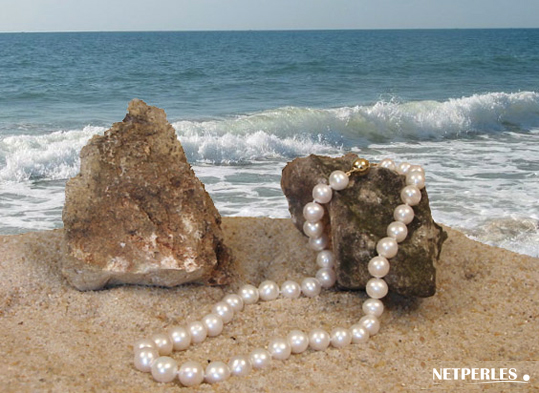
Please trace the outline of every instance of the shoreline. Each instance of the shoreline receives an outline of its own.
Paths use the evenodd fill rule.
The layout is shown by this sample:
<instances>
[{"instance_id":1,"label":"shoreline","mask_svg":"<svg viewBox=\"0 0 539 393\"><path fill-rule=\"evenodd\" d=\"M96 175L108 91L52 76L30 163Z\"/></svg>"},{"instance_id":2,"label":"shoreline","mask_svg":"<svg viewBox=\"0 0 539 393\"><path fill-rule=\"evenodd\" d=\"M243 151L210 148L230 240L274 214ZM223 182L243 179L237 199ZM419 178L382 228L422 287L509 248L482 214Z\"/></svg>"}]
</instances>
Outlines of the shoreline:
<instances>
[{"instance_id":1,"label":"shoreline","mask_svg":"<svg viewBox=\"0 0 539 393\"><path fill-rule=\"evenodd\" d=\"M307 249L302 235L285 219L224 217L222 225L227 243L235 255L233 282L225 288L190 285L168 288L121 286L99 291L80 292L71 287L61 275L58 263L62 230L0 236L0 266L3 278L0 293L0 331L4 338L0 346L7 363L0 377L0 386L5 386L8 392L45 391L195 391L180 387L179 383L157 384L150 375L139 372L133 368L131 343L173 325L200 318L226 292L234 291L244 282L258 283L264 278L281 282L287 279L298 279L315 271L313 252ZM386 303L387 311L382 317L382 330L366 344L354 344L343 349L295 355L285 362L275 361L269 369L253 371L248 377L230 379L217 385L201 385L196 391L244 392L261 391L316 391L355 392L375 386L379 391L400 391L412 388L435 388L432 368L453 367L490 367L517 368L518 376L531 375L528 387L539 388L539 345L535 337L539 328L539 292L537 288L539 259L486 245L467 238L464 234L444 226L448 234L437 268L437 295L424 299L405 299L391 295ZM189 359L201 361L224 360L264 345L273 337L286 335L292 329L347 327L359 320L364 293L330 290L313 299L303 298L293 301L283 299L248 307L226 326L222 335L172 355L179 362ZM450 389L467 386L468 382L442 381L440 386Z\"/></svg>"}]
</instances>

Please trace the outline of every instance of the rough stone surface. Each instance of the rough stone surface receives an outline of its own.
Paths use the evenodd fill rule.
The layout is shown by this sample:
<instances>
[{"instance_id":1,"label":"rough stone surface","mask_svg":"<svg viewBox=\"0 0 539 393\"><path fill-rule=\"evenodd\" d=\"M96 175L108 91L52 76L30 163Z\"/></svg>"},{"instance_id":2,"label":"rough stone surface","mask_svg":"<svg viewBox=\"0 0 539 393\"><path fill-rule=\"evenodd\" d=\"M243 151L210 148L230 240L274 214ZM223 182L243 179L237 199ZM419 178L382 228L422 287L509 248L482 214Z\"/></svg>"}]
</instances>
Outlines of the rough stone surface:
<instances>
[{"instance_id":1,"label":"rough stone surface","mask_svg":"<svg viewBox=\"0 0 539 393\"><path fill-rule=\"evenodd\" d=\"M324 220L336 257L337 284L344 289L363 289L370 276L367 269L368 261L377 254L375 249L377 241L386 236L387 226L393 221L393 212L395 207L401 204L400 191L405 185L405 177L385 168L372 167L365 175L352 174L349 186L344 190L335 192L332 201L326 206L329 214L325 214ZM427 193L423 188L421 203L414 207L415 218L408 226L408 236L404 242L400 243L398 255L390 260L391 268L390 272L385 278L392 292L407 296L428 297L434 295L436 290L435 265L440 255L442 244L448 235L432 220ZM292 219L297 228L301 231L304 223L303 212L304 205L312 200L312 188L319 183L327 183L330 174L335 170L350 170L357 155L348 154L340 158L332 158L312 155L308 157L295 159L284 168L281 184L288 201Z\"/></svg>"},{"instance_id":2,"label":"rough stone surface","mask_svg":"<svg viewBox=\"0 0 539 393\"><path fill-rule=\"evenodd\" d=\"M142 100L134 100L129 104L128 113L123 122L116 123L102 136L94 136L81 151L81 169L79 174L67 182L63 218L65 230L63 273L72 285L81 290L98 289L110 285L126 283L171 286L193 281L222 284L228 279L223 272L232 257L223 242L223 236L220 228L221 218L211 199L189 165L173 128L167 121L163 110L148 106Z\"/></svg>"}]
</instances>

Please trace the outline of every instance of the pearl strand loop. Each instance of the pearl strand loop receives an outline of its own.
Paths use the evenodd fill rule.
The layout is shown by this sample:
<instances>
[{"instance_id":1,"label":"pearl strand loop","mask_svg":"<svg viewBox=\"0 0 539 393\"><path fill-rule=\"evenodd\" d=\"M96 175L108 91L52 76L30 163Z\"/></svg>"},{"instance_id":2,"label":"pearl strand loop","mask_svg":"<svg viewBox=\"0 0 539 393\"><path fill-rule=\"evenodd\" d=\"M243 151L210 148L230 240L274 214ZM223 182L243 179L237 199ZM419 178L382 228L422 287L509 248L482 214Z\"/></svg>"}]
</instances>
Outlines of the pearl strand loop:
<instances>
[{"instance_id":1,"label":"pearl strand loop","mask_svg":"<svg viewBox=\"0 0 539 393\"><path fill-rule=\"evenodd\" d=\"M359 157L348 172L338 170L331 173L327 184L320 183L313 187L313 201L306 204L303 211L305 222L302 230L309 239L308 246L317 252L316 263L319 268L314 277L306 277L300 283L289 279L280 285L270 280L264 280L258 287L245 283L236 294L228 294L211 308L210 312L197 321L191 322L185 326L169 327L167 331L154 334L148 339L141 339L134 343L134 366L140 371L150 373L157 382L167 383L178 379L182 386L196 386L204 382L211 384L224 381L233 376L247 376L255 369L265 369L275 360L285 361L293 355L302 353L308 350L323 351L331 347L338 349L353 344L365 343L380 330L380 318L385 308L381 300L388 294L388 286L384 278L390 271L390 259L395 257L398 251L398 244L404 241L408 234L407 225L414 220L413 207L421 201L421 190L425 185L425 173L422 167L404 162L398 165L388 158L376 164ZM182 351L209 338L218 336L239 312L243 311L245 306L263 302L269 302L281 298L295 299L301 296L316 297L324 290L332 287L336 284L335 257L332 251L328 249L329 239L325 233L322 219L325 213L324 205L330 203L334 192L347 189L351 175L365 175L371 167L385 168L406 176L406 186L399 192L403 203L394 209L393 220L387 227L387 236L379 240L376 246L377 255L368 262L368 271L371 276L366 285L367 300L363 302L362 309L365 315L350 328L336 327L329 332L320 328L315 328L308 332L293 330L285 337L274 337L266 347L253 349L248 355L234 355L227 363L220 361L212 361L205 367L196 361L187 361L180 365L170 356L173 351Z\"/></svg>"}]
</instances>

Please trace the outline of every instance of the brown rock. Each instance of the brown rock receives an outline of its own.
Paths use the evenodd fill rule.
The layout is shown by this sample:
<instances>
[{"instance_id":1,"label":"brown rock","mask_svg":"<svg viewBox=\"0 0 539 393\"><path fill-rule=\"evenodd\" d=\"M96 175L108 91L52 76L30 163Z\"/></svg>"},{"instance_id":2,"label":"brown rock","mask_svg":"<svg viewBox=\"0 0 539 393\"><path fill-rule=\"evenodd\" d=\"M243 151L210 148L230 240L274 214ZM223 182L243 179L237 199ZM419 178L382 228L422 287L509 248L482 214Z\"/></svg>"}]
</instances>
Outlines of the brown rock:
<instances>
[{"instance_id":1,"label":"brown rock","mask_svg":"<svg viewBox=\"0 0 539 393\"><path fill-rule=\"evenodd\" d=\"M143 101L134 100L129 104L128 113L123 122L116 123L102 136L94 136L81 151L81 169L79 174L67 182L63 218L65 230L63 273L73 286L81 290L98 289L106 286L125 283L172 286L188 282L224 283L227 279L223 272L230 260L230 254L224 243L220 226L221 218L211 199L189 165L173 128L167 121L164 110L147 106Z\"/></svg>"},{"instance_id":2,"label":"brown rock","mask_svg":"<svg viewBox=\"0 0 539 393\"><path fill-rule=\"evenodd\" d=\"M405 177L385 168L372 167L366 175L351 174L349 186L344 190L335 192L331 202L327 205L328 213L325 218L326 230L331 240L336 258L337 283L343 289L363 289L370 276L367 269L368 261L376 255L375 247L378 240L386 236L387 225L394 221L393 212L396 206L401 205L400 192L405 185ZM421 202L414 208L415 218L408 226L408 236L399 246L398 255L390 260L391 268L390 273L385 277L391 292L407 296L427 297L434 295L436 290L435 277L435 264L439 257L442 245L447 236L440 226L433 221L430 210L427 192L423 188ZM287 165L283 171L281 185L289 203L289 209L294 223L301 232L304 222L302 211L305 204L312 201L312 188L319 183L327 183L330 174L335 170L349 170L358 156L353 154L348 154L340 158L331 158L312 155L308 157L296 159Z\"/></svg>"}]
</instances>

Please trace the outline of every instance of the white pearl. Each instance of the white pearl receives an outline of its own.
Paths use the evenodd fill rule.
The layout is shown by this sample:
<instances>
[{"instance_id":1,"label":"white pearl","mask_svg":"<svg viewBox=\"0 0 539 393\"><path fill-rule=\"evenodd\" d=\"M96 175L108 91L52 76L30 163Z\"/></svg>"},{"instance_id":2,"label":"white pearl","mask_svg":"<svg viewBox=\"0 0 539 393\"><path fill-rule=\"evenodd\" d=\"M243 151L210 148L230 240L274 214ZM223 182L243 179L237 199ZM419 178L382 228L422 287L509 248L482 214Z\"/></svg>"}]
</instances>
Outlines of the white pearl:
<instances>
[{"instance_id":1,"label":"white pearl","mask_svg":"<svg viewBox=\"0 0 539 393\"><path fill-rule=\"evenodd\" d=\"M134 360L134 364L136 369L143 372L151 372L151 366L155 360L159 357L159 351L155 348L145 347L139 349L135 351Z\"/></svg>"},{"instance_id":2,"label":"white pearl","mask_svg":"<svg viewBox=\"0 0 539 393\"><path fill-rule=\"evenodd\" d=\"M232 375L239 376L246 376L252 371L252 366L249 357L243 355L239 355L231 358L228 364Z\"/></svg>"},{"instance_id":3,"label":"white pearl","mask_svg":"<svg viewBox=\"0 0 539 393\"><path fill-rule=\"evenodd\" d=\"M412 186L408 185L401 190L401 200L406 204L413 206L418 205L421 200L421 192L416 186Z\"/></svg>"},{"instance_id":4,"label":"white pearl","mask_svg":"<svg viewBox=\"0 0 539 393\"><path fill-rule=\"evenodd\" d=\"M369 337L369 333L360 323L353 325L350 329L352 336L352 341L354 344L361 343L365 343L368 341Z\"/></svg>"},{"instance_id":5,"label":"white pearl","mask_svg":"<svg viewBox=\"0 0 539 393\"><path fill-rule=\"evenodd\" d=\"M327 246L329 242L327 235L323 234L320 237L316 238L310 238L309 241L309 247L315 251L320 251L324 250Z\"/></svg>"},{"instance_id":6,"label":"white pearl","mask_svg":"<svg viewBox=\"0 0 539 393\"><path fill-rule=\"evenodd\" d=\"M173 348L175 351L179 351L187 349L191 343L191 335L188 329L184 327L176 326L177 327L172 327L167 330L168 333L171 338L173 344Z\"/></svg>"},{"instance_id":7,"label":"white pearl","mask_svg":"<svg viewBox=\"0 0 539 393\"><path fill-rule=\"evenodd\" d=\"M305 206L303 210L303 214L305 219L310 222L316 222L321 220L324 214L324 208L319 204L315 202L310 202L305 205Z\"/></svg>"},{"instance_id":8,"label":"white pearl","mask_svg":"<svg viewBox=\"0 0 539 393\"><path fill-rule=\"evenodd\" d=\"M189 387L201 384L204 379L204 370L203 365L199 363L194 361L187 361L181 365L178 374L178 378L183 386Z\"/></svg>"},{"instance_id":9,"label":"white pearl","mask_svg":"<svg viewBox=\"0 0 539 393\"><path fill-rule=\"evenodd\" d=\"M234 314L232 307L228 305L228 303L221 301L217 303L212 307L212 313L216 314L221 317L222 320L224 324L226 324L230 322L233 318Z\"/></svg>"},{"instance_id":10,"label":"white pearl","mask_svg":"<svg viewBox=\"0 0 539 393\"><path fill-rule=\"evenodd\" d=\"M229 294L224 297L222 301L226 303L232 308L234 312L238 312L242 311L244 307L244 303L242 298L238 295L234 294Z\"/></svg>"},{"instance_id":11,"label":"white pearl","mask_svg":"<svg viewBox=\"0 0 539 393\"><path fill-rule=\"evenodd\" d=\"M397 206L394 211L394 219L398 221L402 222L407 225L408 224L413 221L415 214L413 210L409 205L405 204L400 204L402 205Z\"/></svg>"},{"instance_id":12,"label":"white pearl","mask_svg":"<svg viewBox=\"0 0 539 393\"><path fill-rule=\"evenodd\" d=\"M318 266L321 268L333 268L335 259L333 252L329 250L323 250L318 253L316 261Z\"/></svg>"},{"instance_id":13,"label":"white pearl","mask_svg":"<svg viewBox=\"0 0 539 393\"><path fill-rule=\"evenodd\" d=\"M257 303L259 299L259 296L258 289L252 285L248 284L246 284L240 288L239 295L243 300L244 304L248 305Z\"/></svg>"},{"instance_id":14,"label":"white pearl","mask_svg":"<svg viewBox=\"0 0 539 393\"><path fill-rule=\"evenodd\" d=\"M258 289L260 299L264 301L268 301L275 300L279 295L279 288L278 284L273 281L269 280L264 280L260 285Z\"/></svg>"},{"instance_id":15,"label":"white pearl","mask_svg":"<svg viewBox=\"0 0 539 393\"><path fill-rule=\"evenodd\" d=\"M398 243L399 243L405 240L407 236L408 232L408 230L405 224L400 221L394 221L388 225L387 230L387 236L390 237L395 238Z\"/></svg>"},{"instance_id":16,"label":"white pearl","mask_svg":"<svg viewBox=\"0 0 539 393\"><path fill-rule=\"evenodd\" d=\"M173 359L167 356L163 356L156 359L153 363L151 367L151 372L153 377L157 382L161 382L165 383L172 382L176 378L177 372L177 362Z\"/></svg>"},{"instance_id":17,"label":"white pearl","mask_svg":"<svg viewBox=\"0 0 539 393\"><path fill-rule=\"evenodd\" d=\"M224 325L222 318L216 314L211 313L204 316L201 321L205 326L207 330L207 337L213 337L217 336L222 333Z\"/></svg>"},{"instance_id":18,"label":"white pearl","mask_svg":"<svg viewBox=\"0 0 539 393\"><path fill-rule=\"evenodd\" d=\"M425 175L425 171L424 168L419 165L411 165L409 169L408 170L408 174L415 172L418 172L423 174L424 175Z\"/></svg>"},{"instance_id":19,"label":"white pearl","mask_svg":"<svg viewBox=\"0 0 539 393\"><path fill-rule=\"evenodd\" d=\"M169 355L172 353L173 349L173 343L171 337L166 333L158 333L151 336L151 340L153 340L158 351L161 356Z\"/></svg>"},{"instance_id":20,"label":"white pearl","mask_svg":"<svg viewBox=\"0 0 539 393\"><path fill-rule=\"evenodd\" d=\"M390 159L387 158L380 161L379 166L382 167L395 171L396 169L396 165L394 161Z\"/></svg>"},{"instance_id":21,"label":"white pearl","mask_svg":"<svg viewBox=\"0 0 539 393\"><path fill-rule=\"evenodd\" d=\"M288 280L283 283L281 287L281 292L282 296L287 298L294 299L299 298L301 294L301 285L294 281Z\"/></svg>"},{"instance_id":22,"label":"white pearl","mask_svg":"<svg viewBox=\"0 0 539 393\"><path fill-rule=\"evenodd\" d=\"M205 371L205 381L211 384L220 382L224 381L229 378L231 373L230 369L227 364L221 361L215 361L208 364Z\"/></svg>"},{"instance_id":23,"label":"white pearl","mask_svg":"<svg viewBox=\"0 0 539 393\"><path fill-rule=\"evenodd\" d=\"M322 268L317 271L315 278L320 282L320 283L323 288L330 288L334 286L336 282L336 275L333 269L329 268Z\"/></svg>"},{"instance_id":24,"label":"white pearl","mask_svg":"<svg viewBox=\"0 0 539 393\"><path fill-rule=\"evenodd\" d=\"M372 276L377 278L381 278L387 275L389 271L390 267L389 261L384 257L380 256L376 256L369 261L368 266L368 271Z\"/></svg>"},{"instance_id":25,"label":"white pearl","mask_svg":"<svg viewBox=\"0 0 539 393\"><path fill-rule=\"evenodd\" d=\"M270 353L266 350L262 348L257 348L250 353L249 358L253 368L260 369L267 367L271 364L271 357Z\"/></svg>"},{"instance_id":26,"label":"white pearl","mask_svg":"<svg viewBox=\"0 0 539 393\"><path fill-rule=\"evenodd\" d=\"M383 279L377 278L371 278L367 283L366 287L366 291L369 297L376 299L380 299L386 296L388 292L388 288L387 284Z\"/></svg>"},{"instance_id":27,"label":"white pearl","mask_svg":"<svg viewBox=\"0 0 539 393\"><path fill-rule=\"evenodd\" d=\"M425 182L426 182L424 173L415 171L417 172L409 172L406 177L406 184L409 185L415 186L419 189L421 189L425 187Z\"/></svg>"},{"instance_id":28,"label":"white pearl","mask_svg":"<svg viewBox=\"0 0 539 393\"><path fill-rule=\"evenodd\" d=\"M304 234L311 238L315 238L320 237L323 233L324 229L323 225L320 221L314 222L305 221L303 228Z\"/></svg>"},{"instance_id":29,"label":"white pearl","mask_svg":"<svg viewBox=\"0 0 539 393\"><path fill-rule=\"evenodd\" d=\"M204 324L200 321L192 321L194 322L190 322L187 326L187 330L188 328L191 338L191 342L194 343L200 343L204 341L206 339L207 335L207 330Z\"/></svg>"},{"instance_id":30,"label":"white pearl","mask_svg":"<svg viewBox=\"0 0 539 393\"><path fill-rule=\"evenodd\" d=\"M309 277L302 280L301 286L302 292L305 296L310 297L315 297L319 295L321 291L321 285L319 281L315 278L311 277Z\"/></svg>"},{"instance_id":31,"label":"white pearl","mask_svg":"<svg viewBox=\"0 0 539 393\"><path fill-rule=\"evenodd\" d=\"M373 315L366 315L360 319L359 324L362 326L369 332L369 336L372 336L378 333L380 328L380 323L377 317Z\"/></svg>"},{"instance_id":32,"label":"white pearl","mask_svg":"<svg viewBox=\"0 0 539 393\"><path fill-rule=\"evenodd\" d=\"M368 299L363 303L362 307L363 311L366 315L373 315L377 317L381 316L384 310L384 307L383 302L378 299L370 298L372 299Z\"/></svg>"},{"instance_id":33,"label":"white pearl","mask_svg":"<svg viewBox=\"0 0 539 393\"><path fill-rule=\"evenodd\" d=\"M399 174L404 175L406 174L411 166L411 164L407 162L403 162L399 164L398 164L396 169Z\"/></svg>"},{"instance_id":34,"label":"white pearl","mask_svg":"<svg viewBox=\"0 0 539 393\"><path fill-rule=\"evenodd\" d=\"M273 358L279 360L285 360L289 358L291 354L291 347L289 343L286 339L280 338L276 338L271 340L268 346L268 350L272 357Z\"/></svg>"},{"instance_id":35,"label":"white pearl","mask_svg":"<svg viewBox=\"0 0 539 393\"><path fill-rule=\"evenodd\" d=\"M343 328L334 328L331 333L331 337L330 341L332 346L336 348L341 348L346 346L350 344L352 340L352 335L350 331L350 330Z\"/></svg>"},{"instance_id":36,"label":"white pearl","mask_svg":"<svg viewBox=\"0 0 539 393\"><path fill-rule=\"evenodd\" d=\"M398 245L397 241L393 238L389 237L385 237L385 238L380 239L377 244L376 249L379 255L389 259L394 257L397 254L398 250Z\"/></svg>"},{"instance_id":37,"label":"white pearl","mask_svg":"<svg viewBox=\"0 0 539 393\"><path fill-rule=\"evenodd\" d=\"M331 339L329 333L322 329L316 329L310 330L309 335L309 346L314 350L319 351L326 350L329 346Z\"/></svg>"},{"instance_id":38,"label":"white pearl","mask_svg":"<svg viewBox=\"0 0 539 393\"><path fill-rule=\"evenodd\" d=\"M338 170L331 173L329 179L330 186L335 190L341 190L345 189L348 185L349 183L349 179L345 172Z\"/></svg>"},{"instance_id":39,"label":"white pearl","mask_svg":"<svg viewBox=\"0 0 539 393\"><path fill-rule=\"evenodd\" d=\"M332 188L329 186L325 184L318 184L314 186L312 193L313 198L316 202L324 204L330 202L332 198Z\"/></svg>"},{"instance_id":40,"label":"white pearl","mask_svg":"<svg viewBox=\"0 0 539 393\"><path fill-rule=\"evenodd\" d=\"M136 352L144 348L152 348L156 349L156 347L155 342L151 339L139 339L133 344L133 348L134 352Z\"/></svg>"},{"instance_id":41,"label":"white pearl","mask_svg":"<svg viewBox=\"0 0 539 393\"><path fill-rule=\"evenodd\" d=\"M309 344L309 339L308 335L304 332L299 330L293 330L288 334L287 339L291 347L291 353L298 354L304 352L308 348Z\"/></svg>"}]
</instances>

